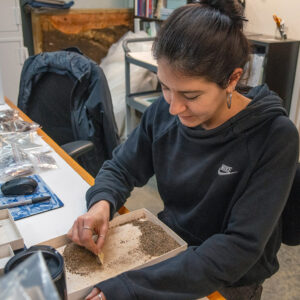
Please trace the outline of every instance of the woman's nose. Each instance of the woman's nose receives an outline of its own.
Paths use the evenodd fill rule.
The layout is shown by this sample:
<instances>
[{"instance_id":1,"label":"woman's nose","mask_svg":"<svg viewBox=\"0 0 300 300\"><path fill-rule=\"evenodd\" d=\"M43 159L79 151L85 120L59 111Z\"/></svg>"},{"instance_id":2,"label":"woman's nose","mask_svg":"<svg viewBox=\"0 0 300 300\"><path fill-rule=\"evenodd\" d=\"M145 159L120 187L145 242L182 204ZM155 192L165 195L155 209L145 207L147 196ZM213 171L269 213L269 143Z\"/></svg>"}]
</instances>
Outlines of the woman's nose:
<instances>
[{"instance_id":1,"label":"woman's nose","mask_svg":"<svg viewBox=\"0 0 300 300\"><path fill-rule=\"evenodd\" d=\"M185 111L186 110L186 106L183 100L179 97L173 94L170 99L170 105L169 110L170 114L175 115L177 115Z\"/></svg>"}]
</instances>

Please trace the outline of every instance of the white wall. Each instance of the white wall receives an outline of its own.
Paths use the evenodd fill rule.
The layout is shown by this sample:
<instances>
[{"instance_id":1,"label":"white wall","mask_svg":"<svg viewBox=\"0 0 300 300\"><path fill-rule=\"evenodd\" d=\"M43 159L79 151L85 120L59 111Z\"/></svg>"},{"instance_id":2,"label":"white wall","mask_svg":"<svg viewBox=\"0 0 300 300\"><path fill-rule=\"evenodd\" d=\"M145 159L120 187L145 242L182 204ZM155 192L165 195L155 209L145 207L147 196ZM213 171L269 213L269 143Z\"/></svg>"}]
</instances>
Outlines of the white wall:
<instances>
[{"instance_id":1,"label":"white wall","mask_svg":"<svg viewBox=\"0 0 300 300\"><path fill-rule=\"evenodd\" d=\"M87 9L90 8L125 8L132 7L132 0L75 0L74 6L71 7L74 8L83 8Z\"/></svg>"},{"instance_id":2,"label":"white wall","mask_svg":"<svg viewBox=\"0 0 300 300\"><path fill-rule=\"evenodd\" d=\"M287 32L288 38L300 40L300 0L246 0L246 16L249 21L246 27L246 31L265 34L274 36L276 30L276 26L272 16L275 14L284 20L287 27ZM292 100L290 116L300 131L300 56L298 56L298 62Z\"/></svg>"}]
</instances>

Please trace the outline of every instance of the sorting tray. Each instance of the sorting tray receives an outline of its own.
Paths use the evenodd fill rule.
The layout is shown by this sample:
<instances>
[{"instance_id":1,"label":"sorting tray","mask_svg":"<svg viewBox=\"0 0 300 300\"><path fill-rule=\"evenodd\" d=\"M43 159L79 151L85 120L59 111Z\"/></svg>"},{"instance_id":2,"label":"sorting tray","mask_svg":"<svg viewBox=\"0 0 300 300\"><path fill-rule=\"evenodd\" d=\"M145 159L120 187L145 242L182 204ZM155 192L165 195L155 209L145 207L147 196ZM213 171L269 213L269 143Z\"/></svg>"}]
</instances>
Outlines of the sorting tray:
<instances>
[{"instance_id":1,"label":"sorting tray","mask_svg":"<svg viewBox=\"0 0 300 300\"><path fill-rule=\"evenodd\" d=\"M10 245L13 251L14 250L24 248L24 242L22 237L8 209L2 209L4 210L0 210L0 246L3 245Z\"/></svg>"},{"instance_id":2,"label":"sorting tray","mask_svg":"<svg viewBox=\"0 0 300 300\"><path fill-rule=\"evenodd\" d=\"M0 274L1 276L4 272L4 268L9 259L14 256L14 253L10 245L8 244L6 245L1 245L0 248Z\"/></svg>"},{"instance_id":3,"label":"sorting tray","mask_svg":"<svg viewBox=\"0 0 300 300\"><path fill-rule=\"evenodd\" d=\"M70 273L66 267L67 292L68 292L68 300L83 299L95 284L129 270L136 269L155 264L169 258L174 256L188 248L186 242L175 233L155 216L146 209L140 209L114 218L110 223L109 230L103 250L104 256L104 264L95 271L92 271L86 276ZM164 254L157 256L152 256L144 254L139 247L141 232L138 226L133 226L130 222L136 220L146 220L158 225L171 239L177 242L177 247ZM39 244L51 246L55 248L62 254L67 244L70 243L66 235L52 239Z\"/></svg>"}]
</instances>

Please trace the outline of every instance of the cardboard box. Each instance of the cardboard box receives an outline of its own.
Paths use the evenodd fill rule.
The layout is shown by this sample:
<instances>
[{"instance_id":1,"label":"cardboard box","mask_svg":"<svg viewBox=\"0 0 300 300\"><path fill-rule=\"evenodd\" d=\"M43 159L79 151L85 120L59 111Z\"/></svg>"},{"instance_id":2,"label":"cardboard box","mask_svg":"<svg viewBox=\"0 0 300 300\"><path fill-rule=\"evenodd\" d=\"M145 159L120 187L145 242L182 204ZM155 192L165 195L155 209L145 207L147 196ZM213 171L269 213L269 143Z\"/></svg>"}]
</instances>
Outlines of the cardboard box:
<instances>
[{"instance_id":1,"label":"cardboard box","mask_svg":"<svg viewBox=\"0 0 300 300\"><path fill-rule=\"evenodd\" d=\"M110 223L110 227L108 235L106 238L105 245L103 249L104 255L104 262L103 266L99 266L99 270L90 273L86 276L82 276L77 274L71 273L66 269L66 274L68 297L69 300L81 299L85 297L95 284L129 270L145 267L162 261L174 256L183 251L187 248L187 244L176 234L156 217L146 209L140 209L114 218ZM152 256L144 254L139 249L139 237L141 234L140 228L129 223L135 220L146 220L158 225L172 240L177 242L178 246L172 250L162 255L156 256ZM62 254L65 247L70 242L65 234L64 235L41 243L42 244L51 246L55 248Z\"/></svg>"}]
</instances>

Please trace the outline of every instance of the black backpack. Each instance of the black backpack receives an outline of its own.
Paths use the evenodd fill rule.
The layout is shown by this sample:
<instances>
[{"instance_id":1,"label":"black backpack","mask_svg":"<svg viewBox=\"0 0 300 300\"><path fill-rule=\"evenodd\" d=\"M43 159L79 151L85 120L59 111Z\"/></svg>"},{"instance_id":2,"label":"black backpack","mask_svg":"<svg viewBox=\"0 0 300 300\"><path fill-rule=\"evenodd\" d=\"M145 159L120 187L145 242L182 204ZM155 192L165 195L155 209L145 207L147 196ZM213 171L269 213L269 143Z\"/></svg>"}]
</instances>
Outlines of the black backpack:
<instances>
[{"instance_id":1,"label":"black backpack","mask_svg":"<svg viewBox=\"0 0 300 300\"><path fill-rule=\"evenodd\" d=\"M286 205L283 212L282 217L282 243L287 245L292 246L300 245L300 164L298 163L295 176L289 197Z\"/></svg>"}]
</instances>

